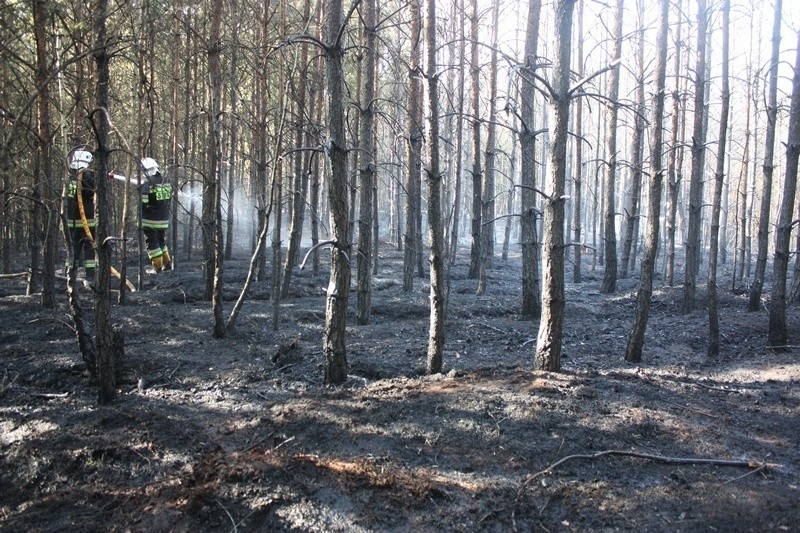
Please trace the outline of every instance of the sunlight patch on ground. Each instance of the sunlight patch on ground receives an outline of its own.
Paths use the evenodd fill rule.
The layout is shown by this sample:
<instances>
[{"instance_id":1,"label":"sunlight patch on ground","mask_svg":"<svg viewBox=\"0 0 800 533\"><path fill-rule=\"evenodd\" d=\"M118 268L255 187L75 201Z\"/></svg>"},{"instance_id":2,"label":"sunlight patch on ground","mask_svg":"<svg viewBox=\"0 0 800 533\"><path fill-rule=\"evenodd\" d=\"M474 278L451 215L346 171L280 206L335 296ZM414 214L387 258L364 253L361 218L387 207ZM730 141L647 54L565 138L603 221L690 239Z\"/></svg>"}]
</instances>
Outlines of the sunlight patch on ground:
<instances>
[{"instance_id":1,"label":"sunlight patch on ground","mask_svg":"<svg viewBox=\"0 0 800 533\"><path fill-rule=\"evenodd\" d=\"M16 425L14 421L6 421L0 422L0 442L4 445L8 445L25 440L27 438L35 436L40 436L45 433L57 430L59 426L51 422L40 420L32 420L20 425Z\"/></svg>"}]
</instances>

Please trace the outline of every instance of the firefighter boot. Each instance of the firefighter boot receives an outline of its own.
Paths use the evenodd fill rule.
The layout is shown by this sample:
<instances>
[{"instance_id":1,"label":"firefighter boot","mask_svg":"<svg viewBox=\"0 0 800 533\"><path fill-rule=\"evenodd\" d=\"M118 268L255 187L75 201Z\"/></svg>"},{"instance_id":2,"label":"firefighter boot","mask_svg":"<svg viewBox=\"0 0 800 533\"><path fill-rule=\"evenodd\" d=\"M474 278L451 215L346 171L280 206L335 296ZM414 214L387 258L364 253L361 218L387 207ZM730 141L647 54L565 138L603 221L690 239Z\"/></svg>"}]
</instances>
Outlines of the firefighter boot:
<instances>
[{"instance_id":1,"label":"firefighter boot","mask_svg":"<svg viewBox=\"0 0 800 533\"><path fill-rule=\"evenodd\" d=\"M155 272L158 273L162 271L163 265L163 258L160 254L159 256L151 258L151 262Z\"/></svg>"},{"instance_id":2,"label":"firefighter boot","mask_svg":"<svg viewBox=\"0 0 800 533\"><path fill-rule=\"evenodd\" d=\"M170 255L168 251L164 250L161 257L162 257L162 262L163 270L167 271L173 269L172 260Z\"/></svg>"}]
</instances>

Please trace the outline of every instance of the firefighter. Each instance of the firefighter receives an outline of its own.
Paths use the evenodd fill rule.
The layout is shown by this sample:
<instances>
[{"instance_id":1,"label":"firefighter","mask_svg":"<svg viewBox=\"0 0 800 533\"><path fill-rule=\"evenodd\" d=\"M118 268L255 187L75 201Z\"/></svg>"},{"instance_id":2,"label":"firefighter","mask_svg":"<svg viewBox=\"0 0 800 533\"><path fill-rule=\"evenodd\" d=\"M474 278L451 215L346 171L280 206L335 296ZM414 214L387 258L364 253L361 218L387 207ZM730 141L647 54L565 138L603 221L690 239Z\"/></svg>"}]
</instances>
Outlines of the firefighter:
<instances>
[{"instance_id":1,"label":"firefighter","mask_svg":"<svg viewBox=\"0 0 800 533\"><path fill-rule=\"evenodd\" d=\"M69 180L67 194L67 223L73 249L72 265L73 269L77 268L81 262L84 268L86 281L90 283L95 280L96 260L93 239L96 224L95 217L95 179L93 171L88 168L92 162L93 157L91 152L83 149L78 149L73 152L69 166Z\"/></svg>"},{"instance_id":2,"label":"firefighter","mask_svg":"<svg viewBox=\"0 0 800 533\"><path fill-rule=\"evenodd\" d=\"M172 186L161 174L157 162L152 158L147 157L141 160L141 165L144 177L141 187L142 229L145 239L148 256L156 273L172 269L172 260L166 244L166 233L169 227Z\"/></svg>"}]
</instances>

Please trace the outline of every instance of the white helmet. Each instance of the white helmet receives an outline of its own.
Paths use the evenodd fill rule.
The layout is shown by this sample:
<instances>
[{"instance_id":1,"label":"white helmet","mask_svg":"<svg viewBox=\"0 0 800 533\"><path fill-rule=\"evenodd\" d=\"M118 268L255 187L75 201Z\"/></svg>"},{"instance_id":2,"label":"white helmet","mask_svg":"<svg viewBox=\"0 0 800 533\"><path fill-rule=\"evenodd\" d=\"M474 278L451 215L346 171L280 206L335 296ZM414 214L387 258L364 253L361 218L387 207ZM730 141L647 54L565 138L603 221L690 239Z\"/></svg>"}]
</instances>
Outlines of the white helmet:
<instances>
[{"instance_id":1,"label":"white helmet","mask_svg":"<svg viewBox=\"0 0 800 533\"><path fill-rule=\"evenodd\" d=\"M141 160L141 165L145 176L150 177L154 176L159 170L159 167L156 161L152 158L147 157Z\"/></svg>"},{"instance_id":2,"label":"white helmet","mask_svg":"<svg viewBox=\"0 0 800 533\"><path fill-rule=\"evenodd\" d=\"M78 170L87 168L91 163L93 159L91 152L84 150L79 149L74 151L72 155L72 159L70 163L70 168L73 169Z\"/></svg>"}]
</instances>

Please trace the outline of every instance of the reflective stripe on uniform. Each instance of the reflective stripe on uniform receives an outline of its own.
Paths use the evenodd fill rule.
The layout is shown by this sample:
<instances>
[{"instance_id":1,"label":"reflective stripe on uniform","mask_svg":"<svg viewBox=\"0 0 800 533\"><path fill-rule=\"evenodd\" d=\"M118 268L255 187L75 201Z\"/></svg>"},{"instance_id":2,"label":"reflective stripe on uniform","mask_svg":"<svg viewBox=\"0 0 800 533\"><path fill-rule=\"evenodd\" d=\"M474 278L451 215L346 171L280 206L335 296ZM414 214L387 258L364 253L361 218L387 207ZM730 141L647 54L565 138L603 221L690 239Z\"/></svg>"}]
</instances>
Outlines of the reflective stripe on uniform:
<instances>
[{"instance_id":1,"label":"reflective stripe on uniform","mask_svg":"<svg viewBox=\"0 0 800 533\"><path fill-rule=\"evenodd\" d=\"M143 219L141 224L142 228L159 229L163 229L165 230L169 228L169 221Z\"/></svg>"}]
</instances>

